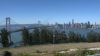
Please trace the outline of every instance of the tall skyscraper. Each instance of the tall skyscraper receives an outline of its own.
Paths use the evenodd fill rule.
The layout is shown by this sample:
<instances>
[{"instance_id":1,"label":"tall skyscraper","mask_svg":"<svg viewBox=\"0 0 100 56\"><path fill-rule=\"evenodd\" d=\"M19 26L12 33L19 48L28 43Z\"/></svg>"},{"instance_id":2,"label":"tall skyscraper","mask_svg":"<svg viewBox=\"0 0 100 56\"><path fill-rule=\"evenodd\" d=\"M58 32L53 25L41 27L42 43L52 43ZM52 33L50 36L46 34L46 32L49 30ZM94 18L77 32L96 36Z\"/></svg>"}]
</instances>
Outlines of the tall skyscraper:
<instances>
[{"instance_id":1,"label":"tall skyscraper","mask_svg":"<svg viewBox=\"0 0 100 56\"><path fill-rule=\"evenodd\" d=\"M95 30L96 28L96 21L95 23Z\"/></svg>"},{"instance_id":2,"label":"tall skyscraper","mask_svg":"<svg viewBox=\"0 0 100 56\"><path fill-rule=\"evenodd\" d=\"M58 25L57 21L55 24L56 25Z\"/></svg>"},{"instance_id":3,"label":"tall skyscraper","mask_svg":"<svg viewBox=\"0 0 100 56\"><path fill-rule=\"evenodd\" d=\"M69 27L71 23L72 22L69 22Z\"/></svg>"},{"instance_id":4,"label":"tall skyscraper","mask_svg":"<svg viewBox=\"0 0 100 56\"><path fill-rule=\"evenodd\" d=\"M74 19L72 19L72 24L74 24Z\"/></svg>"},{"instance_id":5,"label":"tall skyscraper","mask_svg":"<svg viewBox=\"0 0 100 56\"><path fill-rule=\"evenodd\" d=\"M47 24L49 27L49 22Z\"/></svg>"},{"instance_id":6,"label":"tall skyscraper","mask_svg":"<svg viewBox=\"0 0 100 56\"><path fill-rule=\"evenodd\" d=\"M38 24L41 24L40 20L39 22L38 20Z\"/></svg>"},{"instance_id":7,"label":"tall skyscraper","mask_svg":"<svg viewBox=\"0 0 100 56\"><path fill-rule=\"evenodd\" d=\"M56 21L55 26L55 28L58 28L58 23Z\"/></svg>"},{"instance_id":8,"label":"tall skyscraper","mask_svg":"<svg viewBox=\"0 0 100 56\"><path fill-rule=\"evenodd\" d=\"M63 28L65 28L65 22L63 25Z\"/></svg>"},{"instance_id":9,"label":"tall skyscraper","mask_svg":"<svg viewBox=\"0 0 100 56\"><path fill-rule=\"evenodd\" d=\"M90 22L88 20L88 28L90 28Z\"/></svg>"},{"instance_id":10,"label":"tall skyscraper","mask_svg":"<svg viewBox=\"0 0 100 56\"><path fill-rule=\"evenodd\" d=\"M83 23L81 23L81 28L83 28Z\"/></svg>"}]
</instances>

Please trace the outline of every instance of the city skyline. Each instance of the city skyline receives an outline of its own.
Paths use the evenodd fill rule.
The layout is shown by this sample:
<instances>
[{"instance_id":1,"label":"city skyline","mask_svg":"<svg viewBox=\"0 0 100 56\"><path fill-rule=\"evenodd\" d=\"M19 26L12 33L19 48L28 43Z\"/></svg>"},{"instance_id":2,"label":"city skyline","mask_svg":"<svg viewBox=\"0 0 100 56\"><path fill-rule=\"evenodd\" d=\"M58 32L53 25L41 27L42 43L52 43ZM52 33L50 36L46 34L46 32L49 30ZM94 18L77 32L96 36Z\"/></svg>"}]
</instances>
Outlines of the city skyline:
<instances>
[{"instance_id":1,"label":"city skyline","mask_svg":"<svg viewBox=\"0 0 100 56\"><path fill-rule=\"evenodd\" d=\"M95 24L91 24L89 21L86 23L74 23L74 19L72 19L72 24L70 21L69 24L63 23L65 24L60 24L56 22L55 24L55 28L64 28L64 29L66 28L69 29L67 28L72 29L100 29L100 24L96 24L96 21Z\"/></svg>"},{"instance_id":2,"label":"city skyline","mask_svg":"<svg viewBox=\"0 0 100 56\"><path fill-rule=\"evenodd\" d=\"M55 22L54 24L47 22L46 24L42 23L40 22L42 21L38 21L35 23L29 23L30 24L40 24L49 25L62 24L72 24L73 25L79 23L77 24L84 23L82 24L87 23L88 24L89 23L90 24L90 22L91 21L83 22L74 22L74 19L73 19L68 22L58 23L60 22ZM21 24L16 22L10 18L11 23L10 21L10 23L11 25L16 24ZM5 25L6 23L6 19L0 21L0 25ZM95 25L95 24L98 25L100 25L100 24L97 24L96 22L96 20L94 24L92 24L91 25ZM23 24L27 24L27 23L23 23Z\"/></svg>"},{"instance_id":3,"label":"city skyline","mask_svg":"<svg viewBox=\"0 0 100 56\"><path fill-rule=\"evenodd\" d=\"M88 20L89 22L90 20L91 24L95 24L95 20L96 22L96 24L100 24L100 16L99 18L100 12L100 5L99 7L100 3L99 4L100 0L14 0L16 1L11 0L7 1L9 0L1 0L0 3L0 21L6 18L7 17L9 17L15 21L20 24L29 24L38 23L36 22L41 21L42 24L47 24L49 21L49 24L55 24L55 22L58 22L60 24L67 23L71 22L72 24L72 19L74 19L74 23L87 23Z\"/></svg>"},{"instance_id":4,"label":"city skyline","mask_svg":"<svg viewBox=\"0 0 100 56\"><path fill-rule=\"evenodd\" d=\"M74 23L74 19L72 19L72 24L71 22L67 23L60 24L56 22L54 23L56 24L48 24L50 23L46 24L46 25L41 23L41 21L39 21L35 24L16 24L16 22L11 19L8 17L9 18L5 18L10 20L8 20L10 22L10 26L13 27L21 27L19 26L24 27L32 27L36 26L34 27L39 26L40 27L44 26L47 27L45 26L49 27L47 26L52 27L58 28L62 28L66 29L64 28L69 29L67 28L72 29L100 29L100 24L96 24L96 21L95 24L91 24L89 21L86 23ZM0 25L1 27L5 27L6 24L1 25L1 22ZM5 21L7 22L7 20ZM11 24L12 23L14 24Z\"/></svg>"}]
</instances>

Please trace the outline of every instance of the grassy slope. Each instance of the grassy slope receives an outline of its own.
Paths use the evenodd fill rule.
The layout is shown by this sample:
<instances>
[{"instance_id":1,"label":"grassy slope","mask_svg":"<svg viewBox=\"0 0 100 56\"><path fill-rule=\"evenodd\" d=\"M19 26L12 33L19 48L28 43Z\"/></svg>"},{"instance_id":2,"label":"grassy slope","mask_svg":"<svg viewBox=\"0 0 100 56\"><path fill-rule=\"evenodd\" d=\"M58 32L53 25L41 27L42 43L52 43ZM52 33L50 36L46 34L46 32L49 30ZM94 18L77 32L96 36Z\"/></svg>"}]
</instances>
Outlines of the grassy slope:
<instances>
[{"instance_id":1,"label":"grassy slope","mask_svg":"<svg viewBox=\"0 0 100 56\"><path fill-rule=\"evenodd\" d=\"M0 49L0 54L4 51L9 51L16 54L17 53L21 52L25 52L30 51L28 52L32 54L36 52L36 50L42 51L42 52L46 51L51 52L53 51L53 45L51 44L47 44L49 45L38 45L28 46L22 47L10 48L6 48ZM73 48L87 48L96 47L100 47L100 42L96 42L98 43L71 43L59 44L55 44L55 50L65 50Z\"/></svg>"}]
</instances>

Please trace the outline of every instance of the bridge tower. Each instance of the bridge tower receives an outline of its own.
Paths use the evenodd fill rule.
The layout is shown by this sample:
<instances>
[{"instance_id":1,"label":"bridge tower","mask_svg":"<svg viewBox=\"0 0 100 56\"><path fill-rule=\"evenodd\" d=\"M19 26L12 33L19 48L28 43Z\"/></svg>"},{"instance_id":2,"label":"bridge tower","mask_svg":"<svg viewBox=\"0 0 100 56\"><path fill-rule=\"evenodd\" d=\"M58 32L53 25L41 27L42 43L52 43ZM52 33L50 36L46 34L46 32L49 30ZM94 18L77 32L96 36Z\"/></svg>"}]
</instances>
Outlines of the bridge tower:
<instances>
[{"instance_id":1,"label":"bridge tower","mask_svg":"<svg viewBox=\"0 0 100 56\"><path fill-rule=\"evenodd\" d=\"M7 17L6 20L6 30L10 32L10 30L11 32L10 21L10 17ZM9 39L9 43L11 43L11 33L9 33L9 37L8 35Z\"/></svg>"}]
</instances>

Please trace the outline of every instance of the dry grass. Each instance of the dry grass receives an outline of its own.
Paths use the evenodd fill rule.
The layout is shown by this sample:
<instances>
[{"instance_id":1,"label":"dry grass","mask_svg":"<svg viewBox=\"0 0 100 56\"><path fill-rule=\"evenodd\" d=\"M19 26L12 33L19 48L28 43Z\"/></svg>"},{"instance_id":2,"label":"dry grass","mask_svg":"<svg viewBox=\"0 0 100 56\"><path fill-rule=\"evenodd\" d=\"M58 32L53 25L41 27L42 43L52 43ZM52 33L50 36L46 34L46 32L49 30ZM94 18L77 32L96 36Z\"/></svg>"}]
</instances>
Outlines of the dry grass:
<instances>
[{"instance_id":1,"label":"dry grass","mask_svg":"<svg viewBox=\"0 0 100 56\"><path fill-rule=\"evenodd\" d=\"M23 52L27 52L33 55L33 52L35 55L36 51L37 50L38 50L42 52L47 51L49 52L49 55L53 50L53 45L51 44L47 44L49 45L36 45L30 46L20 47L12 48L8 48L0 49L0 54L4 51L9 51L15 54L18 53ZM61 50L65 50L73 48L87 48L96 47L100 47L100 42L95 42L97 43L71 43L59 44L55 44L55 49L56 51Z\"/></svg>"}]
</instances>

